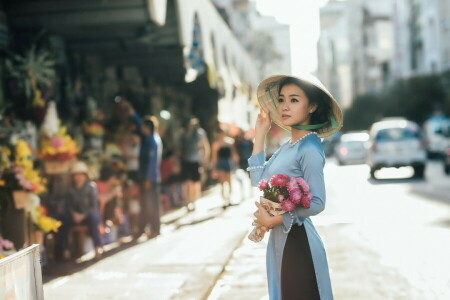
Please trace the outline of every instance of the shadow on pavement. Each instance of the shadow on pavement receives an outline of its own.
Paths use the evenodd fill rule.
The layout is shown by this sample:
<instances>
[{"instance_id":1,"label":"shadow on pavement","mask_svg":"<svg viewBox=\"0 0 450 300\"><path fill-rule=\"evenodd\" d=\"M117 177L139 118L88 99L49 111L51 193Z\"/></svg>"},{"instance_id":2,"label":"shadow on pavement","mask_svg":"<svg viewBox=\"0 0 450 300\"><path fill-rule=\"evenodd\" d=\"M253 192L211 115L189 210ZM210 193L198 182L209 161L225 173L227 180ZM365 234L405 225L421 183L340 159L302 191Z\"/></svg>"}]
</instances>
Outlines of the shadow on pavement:
<instances>
[{"instance_id":1,"label":"shadow on pavement","mask_svg":"<svg viewBox=\"0 0 450 300\"><path fill-rule=\"evenodd\" d=\"M46 283L59 277L71 275L78 272L82 271L87 268L106 258L111 256L121 251L125 250L134 246L140 243L136 240L126 243L122 243L118 246L108 251L103 253L102 258L98 259L92 259L81 262L77 262L77 260L62 261L60 260L50 260L43 268L43 283Z\"/></svg>"}]
</instances>

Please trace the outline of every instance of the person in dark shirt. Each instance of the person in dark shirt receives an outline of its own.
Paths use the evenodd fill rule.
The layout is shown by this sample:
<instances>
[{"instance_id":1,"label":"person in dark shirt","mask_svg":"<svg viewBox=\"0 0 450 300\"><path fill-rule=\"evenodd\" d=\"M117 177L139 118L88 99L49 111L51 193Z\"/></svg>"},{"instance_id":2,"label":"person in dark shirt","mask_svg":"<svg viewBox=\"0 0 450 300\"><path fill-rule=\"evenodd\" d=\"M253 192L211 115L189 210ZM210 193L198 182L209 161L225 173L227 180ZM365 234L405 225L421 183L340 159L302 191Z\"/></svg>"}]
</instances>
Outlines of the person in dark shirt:
<instances>
[{"instance_id":1,"label":"person in dark shirt","mask_svg":"<svg viewBox=\"0 0 450 300\"><path fill-rule=\"evenodd\" d=\"M129 111L130 117L137 127L137 130L141 138L141 144L139 154L139 161L138 178L141 188L141 199L140 204L141 206L139 230L135 236L136 238L145 232L145 228L149 223L150 227L149 238L157 237L160 233L160 184L161 182L160 167L162 156L162 142L158 132L158 120L154 117L147 117L142 120L129 104Z\"/></svg>"},{"instance_id":2,"label":"person in dark shirt","mask_svg":"<svg viewBox=\"0 0 450 300\"><path fill-rule=\"evenodd\" d=\"M88 168L84 162L79 161L74 164L71 170L72 178L72 183L67 192L65 206L65 213L61 230L63 257L65 259L70 259L70 253L68 249L68 237L71 227L78 224L86 225L93 240L95 248L95 254L96 258L99 258L103 252L101 239L99 229L100 217L98 205L98 194L96 184L89 179Z\"/></svg>"}]
</instances>

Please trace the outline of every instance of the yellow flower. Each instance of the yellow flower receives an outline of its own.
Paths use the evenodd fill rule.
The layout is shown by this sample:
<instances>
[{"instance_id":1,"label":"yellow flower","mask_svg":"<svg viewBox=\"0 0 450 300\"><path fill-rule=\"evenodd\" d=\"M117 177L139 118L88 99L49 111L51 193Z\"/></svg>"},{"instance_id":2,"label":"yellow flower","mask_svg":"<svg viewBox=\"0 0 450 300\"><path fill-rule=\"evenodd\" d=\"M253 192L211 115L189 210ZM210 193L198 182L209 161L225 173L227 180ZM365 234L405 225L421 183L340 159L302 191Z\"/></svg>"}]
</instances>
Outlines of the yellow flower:
<instances>
[{"instance_id":1,"label":"yellow flower","mask_svg":"<svg viewBox=\"0 0 450 300\"><path fill-rule=\"evenodd\" d=\"M38 194L43 192L46 190L45 185L45 180L39 176L38 171L34 170L33 162L31 159L32 152L28 144L23 140L18 140L15 146L15 154L16 158L15 160L15 164L23 169L23 175L25 179L32 183L32 191Z\"/></svg>"},{"instance_id":2,"label":"yellow flower","mask_svg":"<svg viewBox=\"0 0 450 300\"><path fill-rule=\"evenodd\" d=\"M75 141L66 133L66 127L60 127L58 131L54 136L60 138L58 147L53 146L50 138L43 138L41 139L39 156L45 159L52 159L53 156L56 160L58 155L64 155L69 159L75 156L79 151Z\"/></svg>"},{"instance_id":3,"label":"yellow flower","mask_svg":"<svg viewBox=\"0 0 450 300\"><path fill-rule=\"evenodd\" d=\"M48 232L52 231L57 232L59 227L63 224L59 221L53 218L45 216L39 215L38 216L38 225L42 231L43 230L44 232Z\"/></svg>"}]
</instances>

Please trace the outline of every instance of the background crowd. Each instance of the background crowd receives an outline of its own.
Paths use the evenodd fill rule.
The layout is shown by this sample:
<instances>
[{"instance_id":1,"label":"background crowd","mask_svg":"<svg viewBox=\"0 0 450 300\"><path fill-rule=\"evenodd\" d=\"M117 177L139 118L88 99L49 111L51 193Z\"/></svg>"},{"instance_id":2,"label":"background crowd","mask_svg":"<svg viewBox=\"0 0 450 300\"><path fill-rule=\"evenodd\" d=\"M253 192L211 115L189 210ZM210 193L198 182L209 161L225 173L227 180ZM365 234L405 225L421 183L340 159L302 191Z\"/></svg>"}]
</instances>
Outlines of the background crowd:
<instances>
[{"instance_id":1,"label":"background crowd","mask_svg":"<svg viewBox=\"0 0 450 300\"><path fill-rule=\"evenodd\" d=\"M1 195L0 214L0 239L13 242L11 248L18 250L32 243L41 243L44 256L56 260L69 260L79 257L91 248L97 258L102 256L104 245L128 237L135 239L142 237L153 238L160 234L161 215L173 209L195 210L195 203L205 189L216 183L222 184L223 208L230 206L231 176L237 168L245 169L252 150L251 133L225 124L218 124L213 132L205 131L196 117L187 117L180 128L161 128L159 124L161 119L155 116L141 116L125 97L116 97L113 113L108 120L102 111L94 110L92 119L83 121L79 126L63 126L54 104L49 105L40 128L35 128L29 124L25 125L11 117L3 119L2 141L0 148L2 155L0 191ZM27 163L36 175L36 180L29 179L32 184L40 184L41 191L21 185L13 169L21 168L18 158L18 143L27 149ZM53 227L44 229L29 213L36 210L29 205L29 197L37 197L35 206L44 212L45 217L52 221ZM17 191L25 192L26 207L18 207Z\"/></svg>"}]
</instances>

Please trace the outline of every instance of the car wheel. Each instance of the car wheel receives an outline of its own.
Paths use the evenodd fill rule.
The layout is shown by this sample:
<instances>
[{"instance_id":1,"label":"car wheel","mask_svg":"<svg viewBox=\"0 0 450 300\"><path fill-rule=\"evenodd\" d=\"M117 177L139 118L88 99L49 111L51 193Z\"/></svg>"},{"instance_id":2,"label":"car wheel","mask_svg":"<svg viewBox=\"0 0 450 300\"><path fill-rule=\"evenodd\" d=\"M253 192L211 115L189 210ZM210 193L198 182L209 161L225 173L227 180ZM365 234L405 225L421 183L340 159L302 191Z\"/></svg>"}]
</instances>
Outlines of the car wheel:
<instances>
[{"instance_id":1,"label":"car wheel","mask_svg":"<svg viewBox=\"0 0 450 300\"><path fill-rule=\"evenodd\" d=\"M370 177L374 179L376 179L375 175L375 171L378 169L375 168L371 168L370 171Z\"/></svg>"},{"instance_id":2,"label":"car wheel","mask_svg":"<svg viewBox=\"0 0 450 300\"><path fill-rule=\"evenodd\" d=\"M419 178L424 178L424 176L425 166L423 165L418 165L420 166L416 166L412 167L414 168L414 177Z\"/></svg>"},{"instance_id":3,"label":"car wheel","mask_svg":"<svg viewBox=\"0 0 450 300\"><path fill-rule=\"evenodd\" d=\"M450 175L450 165L445 165L444 168L445 174Z\"/></svg>"}]
</instances>

